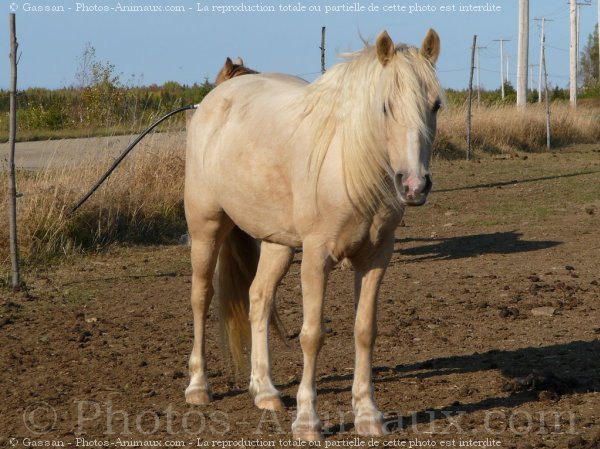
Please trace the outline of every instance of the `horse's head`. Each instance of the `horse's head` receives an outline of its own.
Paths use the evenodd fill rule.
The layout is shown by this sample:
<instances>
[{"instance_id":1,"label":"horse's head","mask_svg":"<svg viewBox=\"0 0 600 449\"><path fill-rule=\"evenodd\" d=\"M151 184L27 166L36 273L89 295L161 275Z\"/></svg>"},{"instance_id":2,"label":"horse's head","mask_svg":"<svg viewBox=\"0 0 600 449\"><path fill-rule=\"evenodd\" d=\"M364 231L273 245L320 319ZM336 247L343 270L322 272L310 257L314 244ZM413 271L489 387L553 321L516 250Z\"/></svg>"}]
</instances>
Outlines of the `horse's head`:
<instances>
[{"instance_id":1,"label":"horse's head","mask_svg":"<svg viewBox=\"0 0 600 449\"><path fill-rule=\"evenodd\" d=\"M379 62L383 67L380 97L383 104L378 105L383 116L384 135L396 192L401 203L413 206L418 206L424 204L432 187L430 168L433 141L436 130L436 120L437 112L442 103L442 93L434 68L440 52L440 39L435 31L429 30L420 49L404 46L395 46L389 35L385 31L377 38L376 51Z\"/></svg>"},{"instance_id":2,"label":"horse's head","mask_svg":"<svg viewBox=\"0 0 600 449\"><path fill-rule=\"evenodd\" d=\"M243 61L239 56L234 64L231 58L227 57L224 65L219 72L215 80L215 86L217 86L225 81L238 76L249 74L256 74L257 72L245 66Z\"/></svg>"}]
</instances>

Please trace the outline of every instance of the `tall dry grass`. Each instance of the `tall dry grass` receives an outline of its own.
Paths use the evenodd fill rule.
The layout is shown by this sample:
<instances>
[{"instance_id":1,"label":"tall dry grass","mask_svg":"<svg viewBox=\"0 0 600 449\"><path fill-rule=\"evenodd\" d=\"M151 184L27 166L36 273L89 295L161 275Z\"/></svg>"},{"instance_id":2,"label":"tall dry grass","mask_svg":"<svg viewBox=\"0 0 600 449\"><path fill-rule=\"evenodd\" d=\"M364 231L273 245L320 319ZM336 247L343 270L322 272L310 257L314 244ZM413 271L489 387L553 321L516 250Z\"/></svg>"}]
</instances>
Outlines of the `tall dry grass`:
<instances>
[{"instance_id":1,"label":"tall dry grass","mask_svg":"<svg viewBox=\"0 0 600 449\"><path fill-rule=\"evenodd\" d=\"M139 243L170 242L186 232L183 210L183 196L185 137L183 133L173 133L167 138L163 135L155 139L151 137L140 144L82 207L70 216L68 212L71 206L96 182L112 161L103 161L93 158L58 168L26 171L20 170L17 176L17 190L24 194L18 201L18 228L20 249L26 263L34 263L51 259L58 255L66 255L86 249L95 249L116 241ZM8 226L0 226L0 270L6 274L8 263ZM0 190L0 216L7 217L7 192L4 188ZM6 174L1 173L0 182L7 185Z\"/></svg>"},{"instance_id":2,"label":"tall dry grass","mask_svg":"<svg viewBox=\"0 0 600 449\"><path fill-rule=\"evenodd\" d=\"M18 201L18 220L20 247L26 262L33 263L91 248L95 249L114 242L152 243L173 241L186 231L182 202L183 192L185 134L178 132L148 137L135 149L102 187L74 215L68 215L69 208L99 177L111 162L94 159L67 166L18 173L18 191L24 194ZM545 147L545 113L543 108L530 104L524 112L519 112L512 106L473 109L473 142L475 152L542 151ZM579 108L575 113L568 105L552 104L552 126L553 144L556 148L566 144L600 142L599 109ZM466 108L451 107L441 112L435 146L435 153L442 158L464 157L466 126ZM0 231L0 281L8 277L8 226L2 224ZM7 217L7 188L0 188L0 217ZM6 172L0 173L0 182L6 187Z\"/></svg>"},{"instance_id":3,"label":"tall dry grass","mask_svg":"<svg viewBox=\"0 0 600 449\"><path fill-rule=\"evenodd\" d=\"M530 104L522 112L512 105L489 107L472 107L472 145L475 152L498 153L520 151L531 152L544 151L546 147L546 113L544 105ZM553 149L570 144L600 142L600 109L592 107L580 107L575 111L566 103L553 103L551 109L551 140ZM439 117L434 152L442 158L463 158L466 150L466 127L467 107L463 106L444 109Z\"/></svg>"}]
</instances>

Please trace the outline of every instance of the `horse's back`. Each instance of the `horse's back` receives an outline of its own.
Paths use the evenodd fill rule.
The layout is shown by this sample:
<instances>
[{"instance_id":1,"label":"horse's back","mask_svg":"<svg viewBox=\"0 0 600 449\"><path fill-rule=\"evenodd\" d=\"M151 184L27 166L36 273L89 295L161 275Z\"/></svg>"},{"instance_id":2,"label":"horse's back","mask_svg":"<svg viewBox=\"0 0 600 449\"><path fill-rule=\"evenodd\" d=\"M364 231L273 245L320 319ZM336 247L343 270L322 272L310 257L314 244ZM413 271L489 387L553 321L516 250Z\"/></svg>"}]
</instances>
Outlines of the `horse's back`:
<instances>
[{"instance_id":1,"label":"horse's back","mask_svg":"<svg viewBox=\"0 0 600 449\"><path fill-rule=\"evenodd\" d=\"M195 112L188 135L193 137L194 133L201 132L210 132L212 126L223 127L231 123L238 127L238 132L245 127L255 127L255 120L269 120L276 113L278 123L283 119L277 111L283 108L289 111L294 108L308 83L300 78L288 75L280 74L260 73L262 74L251 74L233 78L219 85L206 96Z\"/></svg>"},{"instance_id":2,"label":"horse's back","mask_svg":"<svg viewBox=\"0 0 600 449\"><path fill-rule=\"evenodd\" d=\"M290 179L294 171L294 162L302 151L303 144L293 137L302 108L300 100L307 82L296 77L276 74L254 74L234 78L223 83L206 96L191 120L188 130L188 140L186 160L186 203L195 203L199 207L219 207L242 228L255 237L282 236L280 241L297 243L297 237L292 221L293 194Z\"/></svg>"},{"instance_id":3,"label":"horse's back","mask_svg":"<svg viewBox=\"0 0 600 449\"><path fill-rule=\"evenodd\" d=\"M255 84L260 84L264 86L273 85L273 87L280 86L288 89L295 86L300 88L305 87L308 83L307 81L296 76L279 73L256 73L252 74L249 74L242 77L236 77L231 79L214 89L211 93L229 89L238 89L245 85Z\"/></svg>"},{"instance_id":4,"label":"horse's back","mask_svg":"<svg viewBox=\"0 0 600 449\"><path fill-rule=\"evenodd\" d=\"M275 73L256 73L233 78L219 85L208 94L206 98L211 101L211 97L219 98L224 96L227 97L233 97L238 100L268 98L274 96L278 96L286 97L301 94L303 90L308 84L308 82L298 77L285 74Z\"/></svg>"}]
</instances>

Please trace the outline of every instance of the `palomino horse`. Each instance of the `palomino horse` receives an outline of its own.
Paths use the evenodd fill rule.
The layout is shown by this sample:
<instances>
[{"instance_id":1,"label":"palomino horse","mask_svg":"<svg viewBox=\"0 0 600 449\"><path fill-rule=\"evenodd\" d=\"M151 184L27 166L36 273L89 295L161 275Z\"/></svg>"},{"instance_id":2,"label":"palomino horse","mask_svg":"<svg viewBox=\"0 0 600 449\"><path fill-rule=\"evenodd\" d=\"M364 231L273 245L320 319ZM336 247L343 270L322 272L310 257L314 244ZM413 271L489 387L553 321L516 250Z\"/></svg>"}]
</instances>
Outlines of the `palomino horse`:
<instances>
[{"instance_id":1,"label":"palomino horse","mask_svg":"<svg viewBox=\"0 0 600 449\"><path fill-rule=\"evenodd\" d=\"M235 77L247 74L254 74L259 73L245 66L243 61L239 56L234 64L228 56L223 67L217 75L215 82L215 87L227 80Z\"/></svg>"},{"instance_id":2,"label":"palomino horse","mask_svg":"<svg viewBox=\"0 0 600 449\"><path fill-rule=\"evenodd\" d=\"M191 299L194 316L194 343L189 364L191 379L185 395L189 404L206 404L212 399L206 373L205 335L206 314L214 292L212 278L218 262L220 312L233 355L239 355L249 316L251 335L251 369L249 389L259 409L282 410L281 396L272 383L268 339L268 327L277 286L293 260L294 248L302 247L301 279L303 299L303 323L300 335L304 366L297 396L297 415L292 427L294 439L311 440L321 439L321 424L316 411L316 359L324 341L323 305L327 276L335 263L347 257L355 267L355 366L351 400L358 435L384 435L383 416L374 402L372 380L372 355L376 334L376 302L379 286L393 251L394 231L403 214L405 205L423 205L432 186L429 170L436 120L442 93L434 68L441 47L438 35L430 29L420 49L394 43L384 31L374 45L347 56L347 60L334 66L312 84L290 75L259 74L237 77L224 83L207 95L193 116L188 131L185 184L185 211L191 238L191 257L193 270ZM261 241L260 256L253 250L255 238Z\"/></svg>"}]
</instances>

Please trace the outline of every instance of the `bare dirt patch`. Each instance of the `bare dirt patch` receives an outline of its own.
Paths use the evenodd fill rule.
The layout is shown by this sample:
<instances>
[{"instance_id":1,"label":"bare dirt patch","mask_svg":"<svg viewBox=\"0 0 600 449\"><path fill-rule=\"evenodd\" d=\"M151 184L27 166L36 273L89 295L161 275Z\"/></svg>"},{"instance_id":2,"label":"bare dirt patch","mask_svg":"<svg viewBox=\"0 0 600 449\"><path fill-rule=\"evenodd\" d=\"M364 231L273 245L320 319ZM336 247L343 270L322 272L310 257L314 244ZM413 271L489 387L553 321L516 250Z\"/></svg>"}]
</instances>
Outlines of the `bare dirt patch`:
<instances>
[{"instance_id":1,"label":"bare dirt patch","mask_svg":"<svg viewBox=\"0 0 600 449\"><path fill-rule=\"evenodd\" d=\"M427 206L407 211L404 227L398 228L396 250L380 294L379 333L374 360L375 396L388 421L390 435L377 441L398 447L429 447L598 448L600 435L600 146L586 146L550 153L482 159L479 163L434 161L435 189ZM196 446L205 442L251 447L273 441L277 447L289 441L302 362L298 336L301 324L299 269L300 253L279 290L278 307L288 335L285 341L273 337L273 375L282 392L287 411L277 414L256 410L246 390L247 375L233 373L228 359L219 352L216 315L211 313L208 344L210 379L216 399L210 407L186 406L183 393L188 382L186 361L191 348L192 318L189 303L190 275L188 248L180 246L146 247L114 247L98 254L74 257L54 266L29 270L26 277L30 290L14 294L3 289L0 304L0 383L4 397L0 403L0 445L22 447L26 441L37 440L79 443L131 441L139 446L154 441ZM369 444L370 439L354 439L351 408L353 303L351 270L336 269L330 278L325 313L328 338L319 359L319 409L326 437L321 446Z\"/></svg>"}]
</instances>

